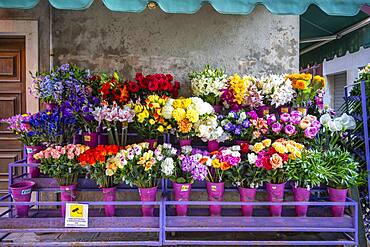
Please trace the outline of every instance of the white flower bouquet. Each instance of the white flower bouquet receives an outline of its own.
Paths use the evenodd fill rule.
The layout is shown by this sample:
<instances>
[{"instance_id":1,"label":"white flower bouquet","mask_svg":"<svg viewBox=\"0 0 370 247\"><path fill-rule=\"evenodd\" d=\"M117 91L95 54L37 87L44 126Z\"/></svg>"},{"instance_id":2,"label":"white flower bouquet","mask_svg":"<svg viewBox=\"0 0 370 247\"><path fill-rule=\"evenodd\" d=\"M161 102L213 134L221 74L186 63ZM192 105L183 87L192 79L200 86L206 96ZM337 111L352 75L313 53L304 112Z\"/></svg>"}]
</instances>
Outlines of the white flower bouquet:
<instances>
[{"instance_id":1,"label":"white flower bouquet","mask_svg":"<svg viewBox=\"0 0 370 247\"><path fill-rule=\"evenodd\" d=\"M294 94L295 92L292 86L292 82L284 75L268 75L270 76L265 76L260 79L257 83L257 87L261 90L265 105L271 105L277 107L288 104L294 99Z\"/></svg>"}]
</instances>

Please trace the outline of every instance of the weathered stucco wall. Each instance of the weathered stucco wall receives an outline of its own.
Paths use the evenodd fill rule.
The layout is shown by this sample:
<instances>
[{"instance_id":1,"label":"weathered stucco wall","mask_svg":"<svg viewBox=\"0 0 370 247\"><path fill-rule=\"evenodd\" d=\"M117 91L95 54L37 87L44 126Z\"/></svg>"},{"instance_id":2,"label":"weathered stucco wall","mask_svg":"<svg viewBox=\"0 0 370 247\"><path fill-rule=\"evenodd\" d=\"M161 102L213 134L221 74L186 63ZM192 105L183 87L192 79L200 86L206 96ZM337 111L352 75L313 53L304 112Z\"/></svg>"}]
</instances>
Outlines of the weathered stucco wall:
<instances>
[{"instance_id":1,"label":"weathered stucco wall","mask_svg":"<svg viewBox=\"0 0 370 247\"><path fill-rule=\"evenodd\" d=\"M298 55L299 21L299 16L283 16L273 15L261 6L257 7L253 13L245 16L227 15L219 14L207 5L195 14L190 15L178 14L166 14L158 8L154 10L146 10L142 13L125 13L113 12L105 8L99 1L95 1L93 5L86 11L69 11L53 10L53 45L56 64L64 62L73 62L79 65L88 67L96 71L108 71L117 70L122 72L129 77L134 75L135 71L142 71L146 73L162 72L172 73L182 82L187 79L187 74L192 69L200 69L207 63L225 68L228 73L246 73L259 74L272 72L276 73L287 72L298 69L299 63Z\"/></svg>"}]
</instances>

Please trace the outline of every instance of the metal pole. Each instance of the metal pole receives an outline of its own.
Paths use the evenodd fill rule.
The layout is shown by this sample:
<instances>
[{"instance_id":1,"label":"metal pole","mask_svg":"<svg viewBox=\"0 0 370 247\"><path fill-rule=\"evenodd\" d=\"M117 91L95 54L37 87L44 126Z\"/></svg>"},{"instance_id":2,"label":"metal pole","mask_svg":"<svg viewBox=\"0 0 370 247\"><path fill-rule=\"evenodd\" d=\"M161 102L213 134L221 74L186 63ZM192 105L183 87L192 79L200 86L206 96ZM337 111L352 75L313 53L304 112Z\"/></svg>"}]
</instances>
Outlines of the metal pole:
<instances>
[{"instance_id":1,"label":"metal pole","mask_svg":"<svg viewBox=\"0 0 370 247\"><path fill-rule=\"evenodd\" d=\"M368 195L370 192L370 151L369 142L368 123L367 104L366 86L365 81L361 81L361 102L362 108L363 122L364 134L365 150L365 154L367 167L368 181ZM369 202L370 202L370 197L368 198Z\"/></svg>"}]
</instances>

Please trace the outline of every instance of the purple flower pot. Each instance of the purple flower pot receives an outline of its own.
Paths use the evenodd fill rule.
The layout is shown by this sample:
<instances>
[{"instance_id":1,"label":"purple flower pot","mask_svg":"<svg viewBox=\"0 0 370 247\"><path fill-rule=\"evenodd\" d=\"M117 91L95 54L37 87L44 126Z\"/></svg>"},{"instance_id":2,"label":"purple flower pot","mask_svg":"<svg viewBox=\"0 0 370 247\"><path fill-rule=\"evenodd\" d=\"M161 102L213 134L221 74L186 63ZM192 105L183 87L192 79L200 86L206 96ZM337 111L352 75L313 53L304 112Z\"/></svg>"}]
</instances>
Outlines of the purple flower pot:
<instances>
[{"instance_id":1,"label":"purple flower pot","mask_svg":"<svg viewBox=\"0 0 370 247\"><path fill-rule=\"evenodd\" d=\"M248 141L242 140L234 140L235 145L249 144L248 143Z\"/></svg>"},{"instance_id":2,"label":"purple flower pot","mask_svg":"<svg viewBox=\"0 0 370 247\"><path fill-rule=\"evenodd\" d=\"M306 189L308 188L297 187L295 188L293 188L293 192L294 200L297 202L308 202L310 198L310 190ZM307 205L296 205L295 208L296 215L299 217L304 217L307 215L308 207Z\"/></svg>"},{"instance_id":3,"label":"purple flower pot","mask_svg":"<svg viewBox=\"0 0 370 247\"><path fill-rule=\"evenodd\" d=\"M82 135L78 134L75 134L73 137L73 144L82 144L83 140L82 142Z\"/></svg>"},{"instance_id":4,"label":"purple flower pot","mask_svg":"<svg viewBox=\"0 0 370 247\"><path fill-rule=\"evenodd\" d=\"M189 201L191 188L191 184L189 183L182 184L173 182L173 190L175 201ZM177 217L178 216L186 216L187 214L188 209L188 205L175 205Z\"/></svg>"},{"instance_id":5,"label":"purple flower pot","mask_svg":"<svg viewBox=\"0 0 370 247\"><path fill-rule=\"evenodd\" d=\"M103 200L106 202L111 202L116 201L116 187L113 187L109 188L102 188L103 196ZM105 212L105 216L109 217L113 217L115 214L115 205L105 205L104 208Z\"/></svg>"},{"instance_id":6,"label":"purple flower pot","mask_svg":"<svg viewBox=\"0 0 370 247\"><path fill-rule=\"evenodd\" d=\"M214 111L217 113L221 113L222 109L222 105L213 105Z\"/></svg>"},{"instance_id":7,"label":"purple flower pot","mask_svg":"<svg viewBox=\"0 0 370 247\"><path fill-rule=\"evenodd\" d=\"M270 114L270 106L261 106L257 109L257 113L258 117L262 118L263 117Z\"/></svg>"},{"instance_id":8,"label":"purple flower pot","mask_svg":"<svg viewBox=\"0 0 370 247\"><path fill-rule=\"evenodd\" d=\"M59 104L53 103L44 103L45 109L48 111L53 111L58 105Z\"/></svg>"},{"instance_id":9,"label":"purple flower pot","mask_svg":"<svg viewBox=\"0 0 370 247\"><path fill-rule=\"evenodd\" d=\"M98 144L101 145L107 145L108 143L108 135L107 135L100 133L99 132L98 139Z\"/></svg>"},{"instance_id":10,"label":"purple flower pot","mask_svg":"<svg viewBox=\"0 0 370 247\"><path fill-rule=\"evenodd\" d=\"M241 202L251 202L255 201L257 189L255 188L245 188L239 187L240 199ZM243 217L244 216L248 216L248 217L252 216L253 212L253 206L246 205L242 205L241 208Z\"/></svg>"},{"instance_id":11,"label":"purple flower pot","mask_svg":"<svg viewBox=\"0 0 370 247\"><path fill-rule=\"evenodd\" d=\"M284 193L285 183L277 184L268 183L266 184L267 198L269 202L282 202L284 197ZM271 216L281 216L282 210L282 205L271 205L270 208L270 212Z\"/></svg>"},{"instance_id":12,"label":"purple flower pot","mask_svg":"<svg viewBox=\"0 0 370 247\"><path fill-rule=\"evenodd\" d=\"M27 164L37 164L41 161L34 159L33 155L37 153L43 150L44 150L44 146L25 146L27 157ZM40 176L40 171L38 167L29 167L28 169L30 177L32 178L36 178Z\"/></svg>"},{"instance_id":13,"label":"purple flower pot","mask_svg":"<svg viewBox=\"0 0 370 247\"><path fill-rule=\"evenodd\" d=\"M9 187L11 191L12 197L15 202L30 202L31 197L32 187L36 184L32 181L28 181L26 180L24 181L18 182L13 184ZM17 205L19 206L15 206L16 214L19 217L28 217L29 205Z\"/></svg>"},{"instance_id":14,"label":"purple flower pot","mask_svg":"<svg viewBox=\"0 0 370 247\"><path fill-rule=\"evenodd\" d=\"M210 201L215 201L219 202L223 201L224 189L224 183L222 182L218 183L214 183L206 181L208 182L206 183L207 187L208 199ZM210 205L209 207L210 215L213 216L221 216L222 206L220 205Z\"/></svg>"},{"instance_id":15,"label":"purple flower pot","mask_svg":"<svg viewBox=\"0 0 370 247\"><path fill-rule=\"evenodd\" d=\"M187 146L191 146L191 139L180 139L179 141L180 147Z\"/></svg>"},{"instance_id":16,"label":"purple flower pot","mask_svg":"<svg viewBox=\"0 0 370 247\"><path fill-rule=\"evenodd\" d=\"M88 146L92 148L96 147L98 144L98 138L99 134L96 132L93 132L89 133L83 133L82 136L83 140L83 144Z\"/></svg>"},{"instance_id":17,"label":"purple flower pot","mask_svg":"<svg viewBox=\"0 0 370 247\"><path fill-rule=\"evenodd\" d=\"M154 150L157 146L158 142L157 139L148 139L144 141L149 143L149 149Z\"/></svg>"},{"instance_id":18,"label":"purple flower pot","mask_svg":"<svg viewBox=\"0 0 370 247\"><path fill-rule=\"evenodd\" d=\"M328 188L329 198L331 202L345 202L346 200L348 189L342 189ZM331 207L332 215L335 217L342 217L344 216L344 212L345 206L333 206Z\"/></svg>"},{"instance_id":19,"label":"purple flower pot","mask_svg":"<svg viewBox=\"0 0 370 247\"><path fill-rule=\"evenodd\" d=\"M281 114L286 113L290 113L291 111L291 107L289 106L282 105L284 106L280 106L278 111L280 115Z\"/></svg>"},{"instance_id":20,"label":"purple flower pot","mask_svg":"<svg viewBox=\"0 0 370 247\"><path fill-rule=\"evenodd\" d=\"M209 141L207 145L208 145L208 151L210 152L217 151L219 148L219 144L217 140L212 140L214 141Z\"/></svg>"},{"instance_id":21,"label":"purple flower pot","mask_svg":"<svg viewBox=\"0 0 370 247\"><path fill-rule=\"evenodd\" d=\"M68 202L75 201L76 197L76 189L77 185L75 184L70 185L60 186L61 196L61 201L64 202ZM65 212L66 206L63 204L61 208L61 211L62 217L65 217Z\"/></svg>"},{"instance_id":22,"label":"purple flower pot","mask_svg":"<svg viewBox=\"0 0 370 247\"><path fill-rule=\"evenodd\" d=\"M156 199L157 187L154 187L150 188L139 188L139 193L141 201L145 202L149 201L150 202L156 201ZM145 205L147 206L142 206L141 211L142 209L142 215L145 217L153 217L154 215L154 205Z\"/></svg>"}]
</instances>

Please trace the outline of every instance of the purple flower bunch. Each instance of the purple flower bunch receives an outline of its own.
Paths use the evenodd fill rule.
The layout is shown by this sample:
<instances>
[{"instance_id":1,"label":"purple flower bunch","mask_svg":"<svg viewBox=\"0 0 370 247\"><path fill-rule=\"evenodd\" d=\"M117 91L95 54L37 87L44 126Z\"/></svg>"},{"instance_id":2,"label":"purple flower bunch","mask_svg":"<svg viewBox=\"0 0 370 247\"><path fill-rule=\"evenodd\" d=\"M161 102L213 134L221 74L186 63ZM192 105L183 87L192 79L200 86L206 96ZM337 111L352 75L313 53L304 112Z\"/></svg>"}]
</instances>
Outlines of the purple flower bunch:
<instances>
[{"instance_id":1,"label":"purple flower bunch","mask_svg":"<svg viewBox=\"0 0 370 247\"><path fill-rule=\"evenodd\" d=\"M319 122L316 117L312 115L308 115L304 116L300 111L293 111L290 113L283 113L277 119L276 115L272 114L266 116L267 123L271 130L271 135L279 138L283 137L284 138L288 138L292 140L302 140L301 138L307 139L311 140L315 138L320 130L321 126L320 120Z\"/></svg>"},{"instance_id":2,"label":"purple flower bunch","mask_svg":"<svg viewBox=\"0 0 370 247\"><path fill-rule=\"evenodd\" d=\"M228 135L229 139L250 140L252 135L251 120L257 119L257 115L255 111L252 111L240 110L238 111L231 111L225 116L218 116L220 123L224 130Z\"/></svg>"},{"instance_id":3,"label":"purple flower bunch","mask_svg":"<svg viewBox=\"0 0 370 247\"><path fill-rule=\"evenodd\" d=\"M202 181L206 178L207 174L207 169L203 162L201 162L210 159L200 154L195 154L193 155L184 156L180 157L181 163L181 168L183 172L188 173L191 175L192 180L197 180Z\"/></svg>"}]
</instances>

